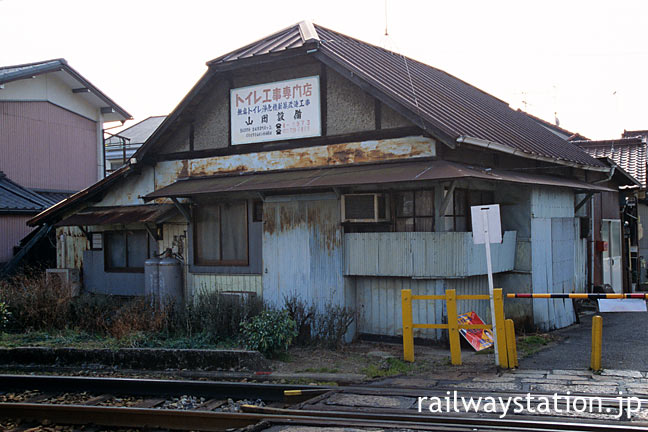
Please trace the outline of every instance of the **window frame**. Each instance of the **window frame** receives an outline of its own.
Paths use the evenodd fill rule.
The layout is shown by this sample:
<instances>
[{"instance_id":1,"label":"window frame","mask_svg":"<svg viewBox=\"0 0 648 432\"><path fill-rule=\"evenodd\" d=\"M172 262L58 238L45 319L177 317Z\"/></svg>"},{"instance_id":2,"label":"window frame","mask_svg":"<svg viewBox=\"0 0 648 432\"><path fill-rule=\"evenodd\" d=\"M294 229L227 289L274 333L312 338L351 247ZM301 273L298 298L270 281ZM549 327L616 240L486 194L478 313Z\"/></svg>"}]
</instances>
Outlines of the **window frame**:
<instances>
[{"instance_id":1,"label":"window frame","mask_svg":"<svg viewBox=\"0 0 648 432\"><path fill-rule=\"evenodd\" d=\"M107 273L144 273L144 266L140 267L128 267L128 232L139 232L144 233L146 246L146 259L150 259L151 255L150 244L148 234L146 230L132 229L125 229L121 230L102 231L104 264L104 271ZM110 235L114 235L116 234L122 234L124 237L124 243L125 247L123 251L125 258L126 267L111 267L109 264L110 247L107 239Z\"/></svg>"},{"instance_id":2,"label":"window frame","mask_svg":"<svg viewBox=\"0 0 648 432\"><path fill-rule=\"evenodd\" d=\"M394 196L392 200L393 204L393 232L436 232L436 219L435 214L436 210L435 195L435 187L430 188L422 189L413 189L394 191L393 194ZM417 192L427 192L432 194L432 209L431 214L423 215L418 215L416 202L417 200ZM403 216L398 214L399 210L399 194L412 193L412 216ZM421 231L417 230L417 219L431 220L432 229L430 230ZM413 231L398 230L399 220L405 220L407 219L412 219L413 223Z\"/></svg>"},{"instance_id":3,"label":"window frame","mask_svg":"<svg viewBox=\"0 0 648 432\"><path fill-rule=\"evenodd\" d=\"M453 193L452 205L453 203L452 214L446 214L441 216L444 221L444 226L446 226L446 221L452 220L452 229L448 232L472 232L471 206L491 204L495 203L495 195L493 190L482 189L456 188ZM480 197L479 201L484 201L484 194L491 194L493 203L488 203L478 204L471 202L471 195L476 193L480 193ZM457 214L457 204L459 200L456 199L457 192L463 192L463 197L464 215L461 214ZM466 231L457 231L457 219L462 217L465 218L465 223Z\"/></svg>"},{"instance_id":4,"label":"window frame","mask_svg":"<svg viewBox=\"0 0 648 432\"><path fill-rule=\"evenodd\" d=\"M192 235L193 241L192 248L192 265L198 267L246 267L250 265L250 255L249 210L249 204L248 200L225 200L213 202L198 204L193 207L192 212ZM245 238L244 242L245 248L245 260L206 260L200 259L198 252L198 245L201 240L197 233L198 225L196 221L198 211L200 211L200 207L211 207L218 206L219 230L219 254L222 258L223 236L223 226L221 219L222 206L230 203L244 203L245 207L245 217L244 221L245 231Z\"/></svg>"}]
</instances>

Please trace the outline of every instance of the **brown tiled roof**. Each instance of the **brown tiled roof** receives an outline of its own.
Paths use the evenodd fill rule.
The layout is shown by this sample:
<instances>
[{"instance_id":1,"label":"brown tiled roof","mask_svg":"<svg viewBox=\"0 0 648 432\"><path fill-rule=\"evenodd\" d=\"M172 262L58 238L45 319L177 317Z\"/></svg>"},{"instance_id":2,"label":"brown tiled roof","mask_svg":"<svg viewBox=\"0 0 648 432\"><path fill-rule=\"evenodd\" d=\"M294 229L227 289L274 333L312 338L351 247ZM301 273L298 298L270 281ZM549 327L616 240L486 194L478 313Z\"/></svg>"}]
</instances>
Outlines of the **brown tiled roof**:
<instances>
[{"instance_id":1,"label":"brown tiled roof","mask_svg":"<svg viewBox=\"0 0 648 432\"><path fill-rule=\"evenodd\" d=\"M612 140L586 141L573 141L586 151L590 155L596 158L607 157L613 161L640 182L644 189L646 186L646 167L647 159L646 142L640 137L635 137L631 138L624 138Z\"/></svg>"}]
</instances>

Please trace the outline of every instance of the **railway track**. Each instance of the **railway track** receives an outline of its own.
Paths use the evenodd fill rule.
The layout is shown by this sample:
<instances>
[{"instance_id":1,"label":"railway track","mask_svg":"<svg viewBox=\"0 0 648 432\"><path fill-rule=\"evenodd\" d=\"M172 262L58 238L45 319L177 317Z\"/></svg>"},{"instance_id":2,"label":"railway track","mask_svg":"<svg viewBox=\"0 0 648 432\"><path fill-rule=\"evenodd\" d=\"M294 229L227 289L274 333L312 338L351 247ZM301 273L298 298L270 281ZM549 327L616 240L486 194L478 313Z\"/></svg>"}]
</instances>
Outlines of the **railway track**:
<instances>
[{"instance_id":1,"label":"railway track","mask_svg":"<svg viewBox=\"0 0 648 432\"><path fill-rule=\"evenodd\" d=\"M392 409L337 405L331 402L337 397L392 398L404 400L424 391L420 389L387 389L371 387L327 387L269 384L110 378L0 375L0 399L13 400L0 403L0 417L36 421L47 420L56 424L95 425L116 427L157 428L172 430L190 430L221 431L242 428L253 428L257 430L272 426L354 427L372 429L398 429L452 431L489 431L500 430L523 431L595 431L646 430L646 428L628 423L616 424L568 419L523 418L505 418L458 415L430 415L396 407ZM188 395L193 398L191 406L171 406L169 402ZM240 404L234 412L223 411L236 399L253 402ZM611 396L605 403L615 404ZM115 400L121 401L122 406L115 406Z\"/></svg>"}]
</instances>

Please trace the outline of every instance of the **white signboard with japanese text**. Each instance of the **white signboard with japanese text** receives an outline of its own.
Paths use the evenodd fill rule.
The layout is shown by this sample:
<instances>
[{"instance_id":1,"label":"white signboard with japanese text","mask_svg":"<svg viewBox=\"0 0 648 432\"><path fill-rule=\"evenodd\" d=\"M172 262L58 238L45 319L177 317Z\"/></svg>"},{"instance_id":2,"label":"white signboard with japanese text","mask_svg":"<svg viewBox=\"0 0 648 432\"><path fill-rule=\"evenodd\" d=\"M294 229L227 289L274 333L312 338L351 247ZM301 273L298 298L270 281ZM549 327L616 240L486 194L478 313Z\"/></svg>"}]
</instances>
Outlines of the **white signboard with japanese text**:
<instances>
[{"instance_id":1,"label":"white signboard with japanese text","mask_svg":"<svg viewBox=\"0 0 648 432\"><path fill-rule=\"evenodd\" d=\"M237 88L230 90L231 128L231 141L233 145L321 136L320 90L319 85L319 76L311 76L302 78Z\"/></svg>"}]
</instances>

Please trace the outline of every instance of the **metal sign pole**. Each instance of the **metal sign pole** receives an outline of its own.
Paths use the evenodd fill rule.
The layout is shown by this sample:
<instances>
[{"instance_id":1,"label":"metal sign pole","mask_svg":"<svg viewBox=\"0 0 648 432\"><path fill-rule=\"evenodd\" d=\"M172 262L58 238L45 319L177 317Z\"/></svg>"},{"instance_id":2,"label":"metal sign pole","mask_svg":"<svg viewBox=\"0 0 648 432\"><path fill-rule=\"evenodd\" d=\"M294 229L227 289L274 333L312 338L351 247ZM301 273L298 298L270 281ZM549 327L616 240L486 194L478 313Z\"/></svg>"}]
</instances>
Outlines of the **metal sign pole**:
<instances>
[{"instance_id":1,"label":"metal sign pole","mask_svg":"<svg viewBox=\"0 0 648 432\"><path fill-rule=\"evenodd\" d=\"M491 257L490 243L489 230L488 211L482 211L483 222L486 254L487 269L489 289L491 316L495 357L495 362L498 367L500 363L498 349L498 339L497 330L495 324L494 288Z\"/></svg>"}]
</instances>

